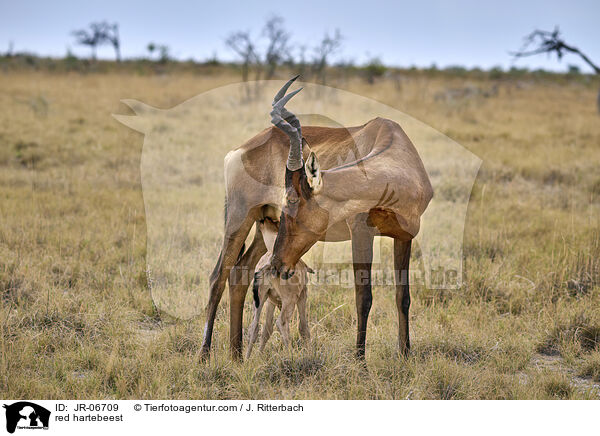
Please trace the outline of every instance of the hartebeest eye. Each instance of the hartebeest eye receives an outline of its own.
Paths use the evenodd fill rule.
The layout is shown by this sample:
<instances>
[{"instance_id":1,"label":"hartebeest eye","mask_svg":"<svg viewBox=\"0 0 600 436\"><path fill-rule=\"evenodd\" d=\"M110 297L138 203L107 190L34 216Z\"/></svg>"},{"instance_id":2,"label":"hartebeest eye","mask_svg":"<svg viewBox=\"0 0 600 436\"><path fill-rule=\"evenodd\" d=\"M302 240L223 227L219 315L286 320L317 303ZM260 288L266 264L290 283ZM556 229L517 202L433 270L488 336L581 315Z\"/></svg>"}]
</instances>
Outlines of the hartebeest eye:
<instances>
[{"instance_id":1,"label":"hartebeest eye","mask_svg":"<svg viewBox=\"0 0 600 436\"><path fill-rule=\"evenodd\" d=\"M291 218L296 216L299 206L300 201L300 197L296 191L292 188L287 190L284 196L283 201L283 213L287 216Z\"/></svg>"},{"instance_id":2,"label":"hartebeest eye","mask_svg":"<svg viewBox=\"0 0 600 436\"><path fill-rule=\"evenodd\" d=\"M300 197L296 190L292 187L288 187L285 192L284 200L284 204L288 205L294 205L298 203L300 199Z\"/></svg>"},{"instance_id":3,"label":"hartebeest eye","mask_svg":"<svg viewBox=\"0 0 600 436\"><path fill-rule=\"evenodd\" d=\"M299 198L297 195L293 195L291 196L287 196L286 200L287 204L293 205L299 202Z\"/></svg>"}]
</instances>

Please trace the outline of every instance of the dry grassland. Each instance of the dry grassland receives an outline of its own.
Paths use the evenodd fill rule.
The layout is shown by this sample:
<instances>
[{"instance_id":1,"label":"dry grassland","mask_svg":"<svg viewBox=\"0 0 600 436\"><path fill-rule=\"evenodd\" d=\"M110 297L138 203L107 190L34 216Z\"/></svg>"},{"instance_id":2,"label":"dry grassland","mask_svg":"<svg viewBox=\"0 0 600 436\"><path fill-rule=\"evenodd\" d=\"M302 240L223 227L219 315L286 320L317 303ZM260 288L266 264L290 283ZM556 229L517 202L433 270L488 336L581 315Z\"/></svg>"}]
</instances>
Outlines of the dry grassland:
<instances>
[{"instance_id":1,"label":"dry grassland","mask_svg":"<svg viewBox=\"0 0 600 436\"><path fill-rule=\"evenodd\" d=\"M414 285L411 312L412 354L405 362L395 355L397 321L392 288L375 289L367 340L367 371L353 359L356 320L353 288L330 286L309 291L309 318L313 340L308 348L299 348L297 329L292 325L296 344L291 352L281 349L277 334L264 355L256 354L242 365L229 361L227 292L218 313L210 363L199 362L204 316L181 321L157 312L148 291L146 277L146 220L139 167L144 136L118 123L110 114L129 112L119 99L134 98L160 108L170 108L200 93L237 80L231 73L208 75L181 73L162 75L7 72L0 76L0 387L3 398L344 399L503 399L598 398L600 394L600 171L600 120L594 106L598 83L578 80L518 78L481 79L453 76L408 74L370 84L351 78L332 84L394 107L430 125L478 155L483 162L470 198L464 237L464 287L459 291L433 291ZM203 261L189 281L201 298L207 298L205 282L215 258ZM220 229L211 238L188 240L189 250L217 249ZM223 190L214 188L214 209L222 209ZM251 319L251 298L246 301L245 327ZM201 177L191 183L200 186L209 182Z\"/></svg>"}]
</instances>

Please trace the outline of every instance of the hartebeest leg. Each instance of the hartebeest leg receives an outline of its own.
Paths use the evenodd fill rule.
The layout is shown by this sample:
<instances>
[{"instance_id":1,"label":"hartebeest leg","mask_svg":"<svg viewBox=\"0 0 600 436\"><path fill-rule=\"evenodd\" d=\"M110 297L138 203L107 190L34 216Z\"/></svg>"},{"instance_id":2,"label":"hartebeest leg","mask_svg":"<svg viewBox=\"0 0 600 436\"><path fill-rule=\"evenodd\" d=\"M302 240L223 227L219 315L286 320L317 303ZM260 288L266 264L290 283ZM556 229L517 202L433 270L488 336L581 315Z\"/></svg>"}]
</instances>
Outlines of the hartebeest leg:
<instances>
[{"instance_id":1,"label":"hartebeest leg","mask_svg":"<svg viewBox=\"0 0 600 436\"><path fill-rule=\"evenodd\" d=\"M206 321L203 342L201 352L203 359L209 356L211 344L213 328L217 309L223 293L230 269L236 262L238 258L244 242L254 222L248 215L238 227L237 224L226 223L225 235L223 245L216 265L210 277L210 288L209 299L206 310Z\"/></svg>"},{"instance_id":2,"label":"hartebeest leg","mask_svg":"<svg viewBox=\"0 0 600 436\"><path fill-rule=\"evenodd\" d=\"M232 270L229 281L230 305L230 344L232 359L241 360L242 354L242 332L243 312L245 299L256 265L260 259L267 251L260 228L257 228L253 241L250 246Z\"/></svg>"},{"instance_id":3,"label":"hartebeest leg","mask_svg":"<svg viewBox=\"0 0 600 436\"><path fill-rule=\"evenodd\" d=\"M310 339L310 330L308 325L306 305L307 301L307 290L306 286L304 286L299 296L297 303L299 318L299 331L302 338L304 342L308 342Z\"/></svg>"},{"instance_id":4,"label":"hartebeest leg","mask_svg":"<svg viewBox=\"0 0 600 436\"><path fill-rule=\"evenodd\" d=\"M249 337L247 350L246 355L246 359L249 359L252 351L253 346L256 341L258 337L259 329L260 318L261 312L265 303L267 299L267 293L264 286L262 286L259 292L259 306L254 308L254 317L251 325L249 328Z\"/></svg>"},{"instance_id":5,"label":"hartebeest leg","mask_svg":"<svg viewBox=\"0 0 600 436\"><path fill-rule=\"evenodd\" d=\"M266 313L264 326L259 349L261 353L262 353L273 331L273 325L275 305L272 301L266 301Z\"/></svg>"},{"instance_id":6,"label":"hartebeest leg","mask_svg":"<svg viewBox=\"0 0 600 436\"><path fill-rule=\"evenodd\" d=\"M394 263L396 287L396 302L398 313L399 330L398 331L398 341L399 351L403 356L407 356L410 348L409 329L409 311L410 303L409 280L409 268L411 249L411 240L404 242L395 238L394 243Z\"/></svg>"},{"instance_id":7,"label":"hartebeest leg","mask_svg":"<svg viewBox=\"0 0 600 436\"><path fill-rule=\"evenodd\" d=\"M279 317L276 321L276 325L281 335L282 341L285 348L289 348L290 344L290 323L294 310L296 306L296 299L289 296L282 296L282 305Z\"/></svg>"},{"instance_id":8,"label":"hartebeest leg","mask_svg":"<svg viewBox=\"0 0 600 436\"><path fill-rule=\"evenodd\" d=\"M371 273L373 250L374 229L366 225L366 215L364 216L359 216L351 226L352 248L355 288L355 295L357 310L357 327L356 354L359 359L364 359L365 353L365 346L368 318L372 302Z\"/></svg>"}]
</instances>

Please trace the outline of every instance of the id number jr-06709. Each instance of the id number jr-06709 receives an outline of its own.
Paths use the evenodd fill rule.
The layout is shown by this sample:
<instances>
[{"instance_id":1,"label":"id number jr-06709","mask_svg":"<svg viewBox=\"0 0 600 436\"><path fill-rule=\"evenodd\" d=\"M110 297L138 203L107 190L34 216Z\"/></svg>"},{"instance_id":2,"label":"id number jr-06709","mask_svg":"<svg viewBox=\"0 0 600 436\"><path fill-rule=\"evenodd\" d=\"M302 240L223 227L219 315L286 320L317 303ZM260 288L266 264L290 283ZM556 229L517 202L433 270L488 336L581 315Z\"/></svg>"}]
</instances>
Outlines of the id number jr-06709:
<instances>
[{"instance_id":1,"label":"id number jr-06709","mask_svg":"<svg viewBox=\"0 0 600 436\"><path fill-rule=\"evenodd\" d=\"M74 412L104 412L102 411L110 412L116 412L119 408L118 404L114 403L92 403L88 404L84 403L78 403L75 407Z\"/></svg>"}]
</instances>

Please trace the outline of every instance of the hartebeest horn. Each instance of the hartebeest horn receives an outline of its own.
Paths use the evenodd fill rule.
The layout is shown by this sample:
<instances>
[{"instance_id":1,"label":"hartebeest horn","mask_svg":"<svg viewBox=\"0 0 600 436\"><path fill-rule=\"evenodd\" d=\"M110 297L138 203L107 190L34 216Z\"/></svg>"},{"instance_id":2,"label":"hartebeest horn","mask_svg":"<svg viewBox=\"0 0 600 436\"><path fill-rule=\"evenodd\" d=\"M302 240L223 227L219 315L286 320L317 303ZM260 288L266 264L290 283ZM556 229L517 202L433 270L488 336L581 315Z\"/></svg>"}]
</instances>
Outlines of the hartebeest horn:
<instances>
[{"instance_id":1,"label":"hartebeest horn","mask_svg":"<svg viewBox=\"0 0 600 436\"><path fill-rule=\"evenodd\" d=\"M272 117L271 122L282 131L287 134L290 139L290 147L286 166L289 170L294 171L303 167L302 150L302 139L301 126L297 117L285 108L285 104L295 95L303 89L301 88L286 95L285 94L291 85L299 76L299 74L288 81L277 93L272 104L273 110L270 112Z\"/></svg>"},{"instance_id":2,"label":"hartebeest horn","mask_svg":"<svg viewBox=\"0 0 600 436\"><path fill-rule=\"evenodd\" d=\"M275 105L285 94L291 85L295 80L299 78L299 74L289 80L288 81L278 92L275 96L273 101L273 105Z\"/></svg>"}]
</instances>

